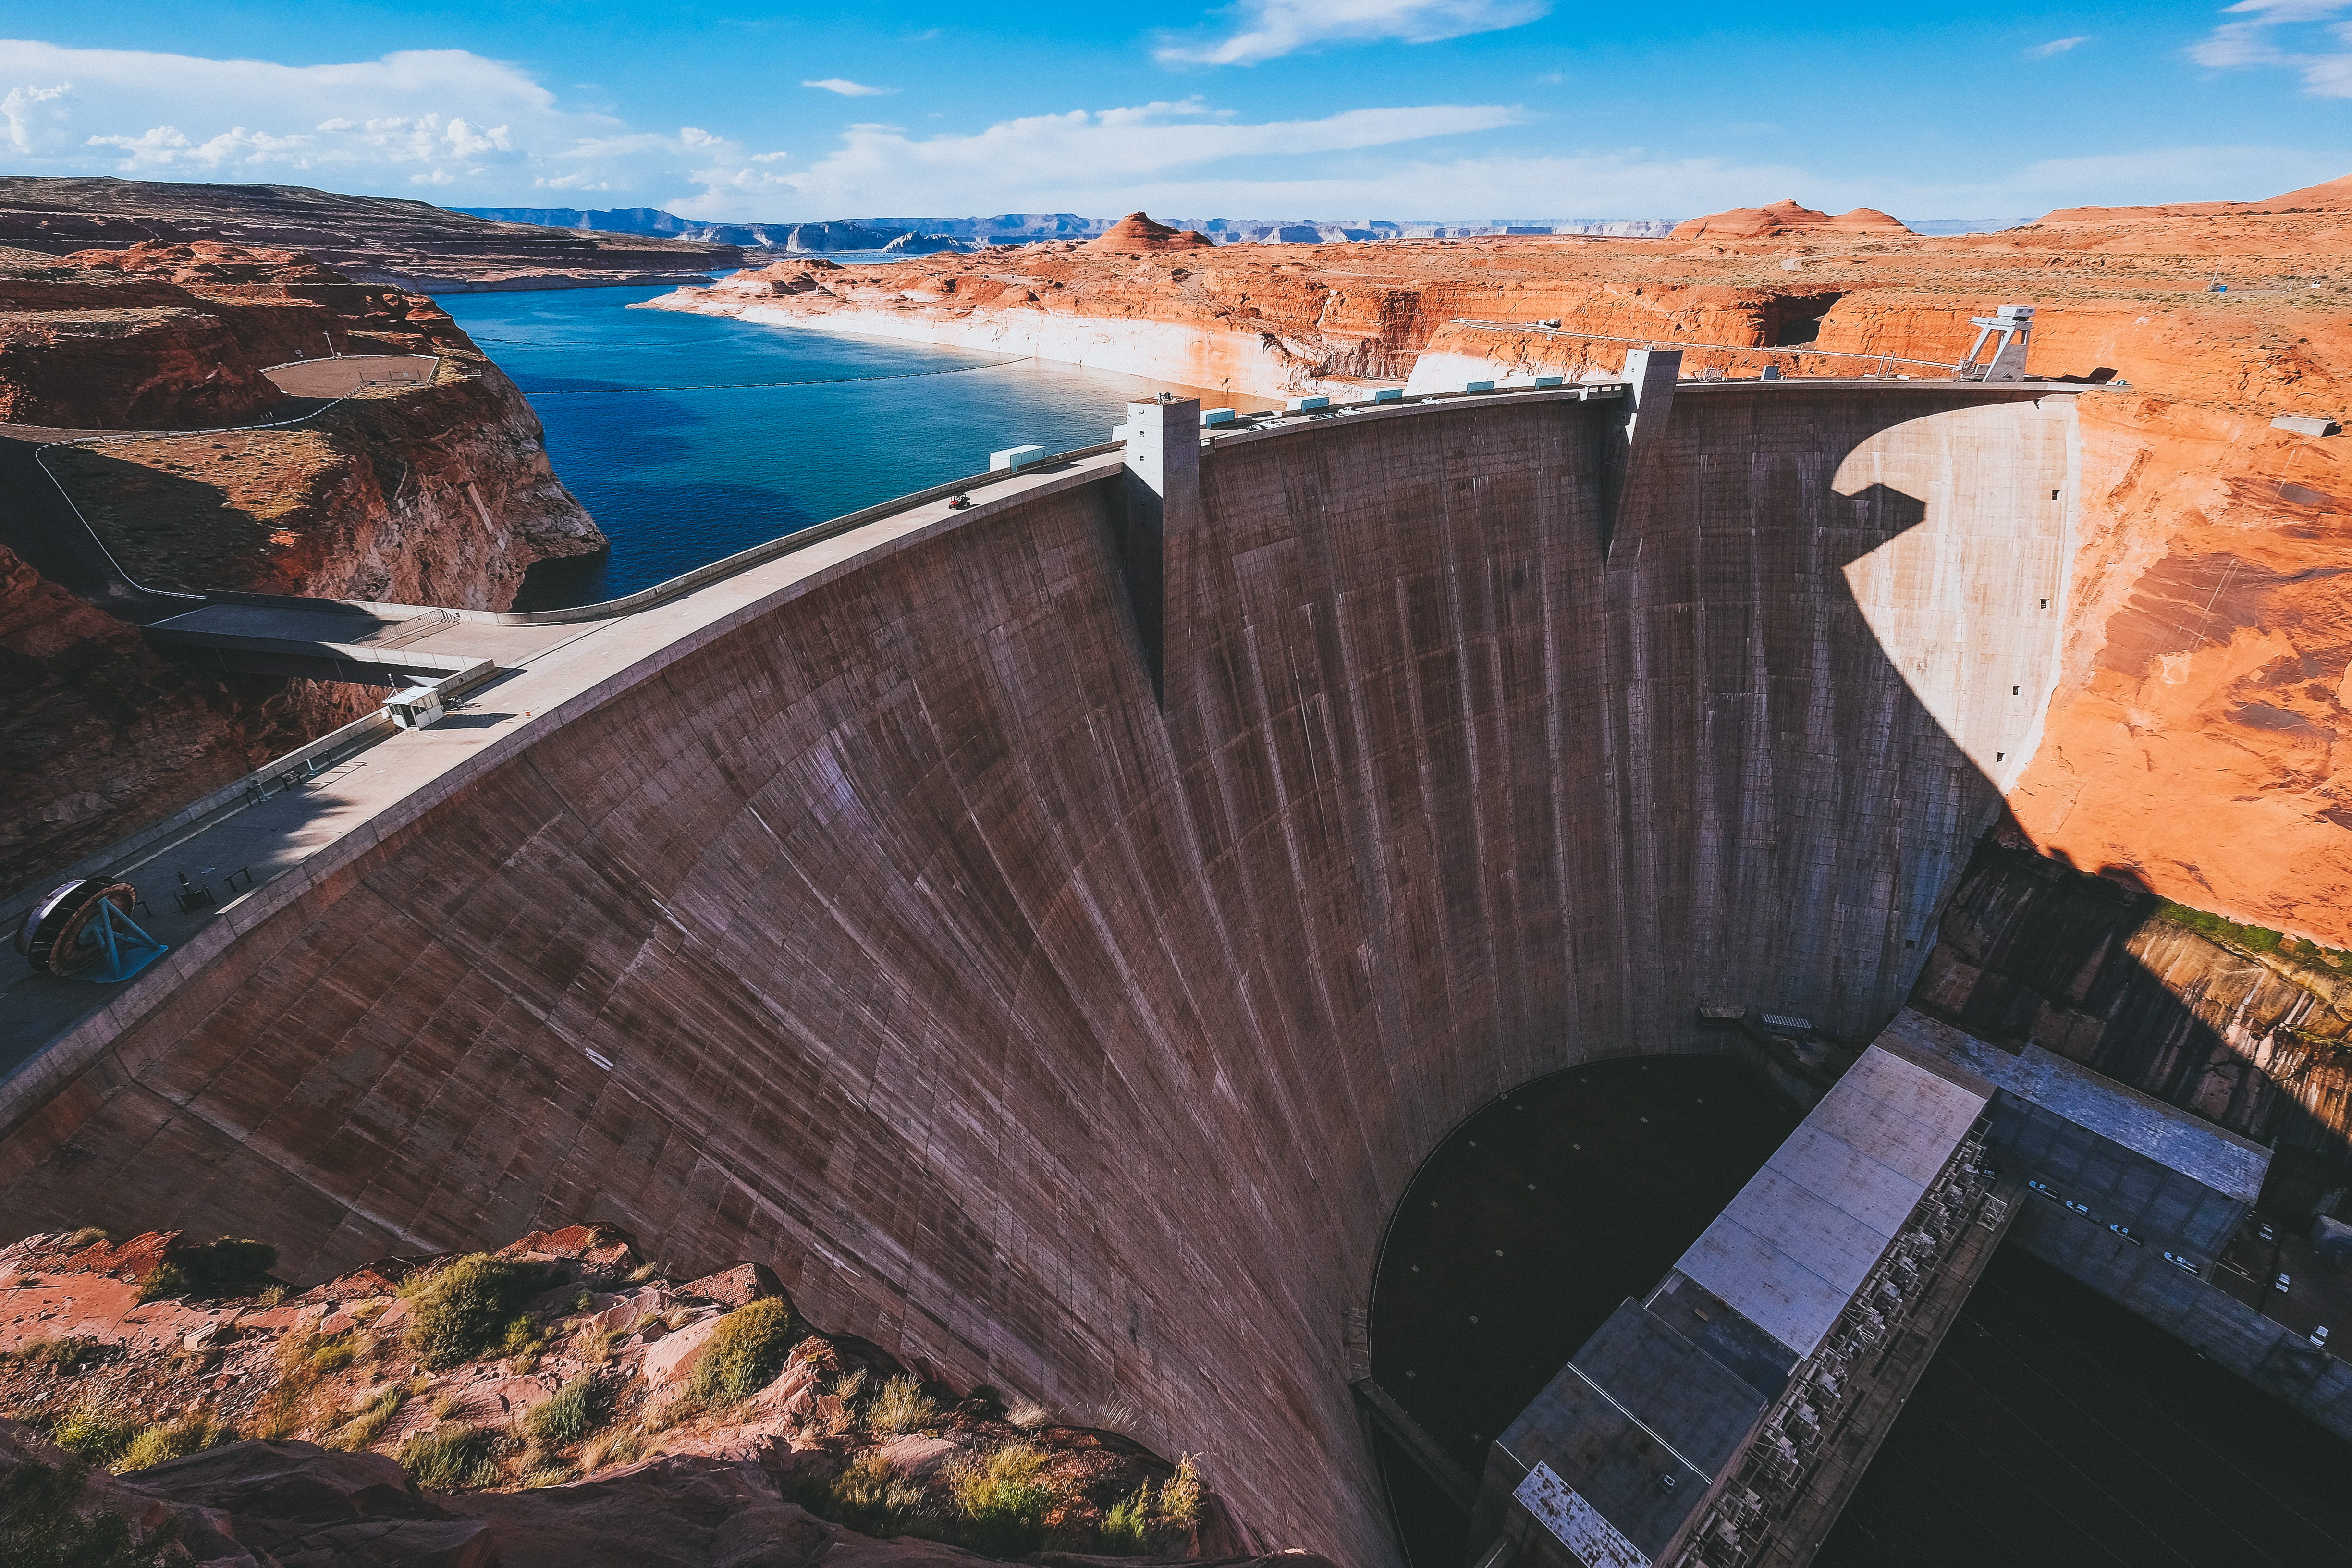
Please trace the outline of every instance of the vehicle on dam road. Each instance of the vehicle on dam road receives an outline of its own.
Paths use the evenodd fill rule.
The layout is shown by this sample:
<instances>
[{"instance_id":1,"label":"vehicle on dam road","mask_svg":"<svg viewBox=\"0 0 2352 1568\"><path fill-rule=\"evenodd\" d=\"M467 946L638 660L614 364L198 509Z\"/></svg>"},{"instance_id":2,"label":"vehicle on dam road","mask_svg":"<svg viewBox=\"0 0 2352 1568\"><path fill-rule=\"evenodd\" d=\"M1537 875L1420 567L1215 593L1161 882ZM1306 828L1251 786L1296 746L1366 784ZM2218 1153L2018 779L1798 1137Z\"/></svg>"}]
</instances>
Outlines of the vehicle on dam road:
<instances>
[{"instance_id":1,"label":"vehicle on dam road","mask_svg":"<svg viewBox=\"0 0 2352 1568\"><path fill-rule=\"evenodd\" d=\"M2198 1264L2186 1256L2168 1250L2163 1254L2166 1260L2194 1276L2201 1277L2201 1268Z\"/></svg>"},{"instance_id":2,"label":"vehicle on dam road","mask_svg":"<svg viewBox=\"0 0 2352 1568\"><path fill-rule=\"evenodd\" d=\"M2276 1277L2273 1286L2275 1290L2282 1293L2285 1293L2291 1291L2291 1282L2290 1276L2285 1272L2280 1272Z\"/></svg>"}]
</instances>

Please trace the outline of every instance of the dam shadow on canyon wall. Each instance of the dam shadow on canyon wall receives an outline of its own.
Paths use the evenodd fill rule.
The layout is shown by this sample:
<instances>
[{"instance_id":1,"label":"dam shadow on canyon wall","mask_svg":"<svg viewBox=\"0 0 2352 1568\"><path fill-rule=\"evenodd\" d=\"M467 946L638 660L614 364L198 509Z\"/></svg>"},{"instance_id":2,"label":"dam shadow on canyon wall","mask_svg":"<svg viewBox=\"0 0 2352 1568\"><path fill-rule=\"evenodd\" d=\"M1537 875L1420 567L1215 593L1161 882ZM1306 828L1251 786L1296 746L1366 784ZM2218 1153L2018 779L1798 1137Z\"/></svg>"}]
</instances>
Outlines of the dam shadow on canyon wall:
<instances>
[{"instance_id":1,"label":"dam shadow on canyon wall","mask_svg":"<svg viewBox=\"0 0 2352 1568\"><path fill-rule=\"evenodd\" d=\"M1328 421L1220 447L1203 459L1201 521L1167 538L1164 694L1146 673L1113 540L1119 473L983 508L806 577L709 636L656 647L417 813L339 844L328 872L228 942L194 984L137 998L106 1052L0 1141L0 1208L11 1235L80 1222L265 1236L306 1279L390 1253L484 1246L562 1219L614 1220L683 1266L769 1260L815 1321L868 1337L940 1376L1035 1395L1078 1415L1123 1400L1143 1441L1194 1453L1261 1540L1381 1564L1397 1556L1345 1378L1344 1340L1391 1209L1423 1156L1477 1106L1542 1074L1605 1056L1712 1051L1697 1005L1754 1005L1865 1038L1900 1005L1932 942L1937 904L2034 742L2055 673L2075 463L2072 398L2016 387L1786 384L1683 389L1654 459L1632 473L1612 535L1601 507L1623 441L1608 404L1510 398Z\"/></svg>"}]
</instances>

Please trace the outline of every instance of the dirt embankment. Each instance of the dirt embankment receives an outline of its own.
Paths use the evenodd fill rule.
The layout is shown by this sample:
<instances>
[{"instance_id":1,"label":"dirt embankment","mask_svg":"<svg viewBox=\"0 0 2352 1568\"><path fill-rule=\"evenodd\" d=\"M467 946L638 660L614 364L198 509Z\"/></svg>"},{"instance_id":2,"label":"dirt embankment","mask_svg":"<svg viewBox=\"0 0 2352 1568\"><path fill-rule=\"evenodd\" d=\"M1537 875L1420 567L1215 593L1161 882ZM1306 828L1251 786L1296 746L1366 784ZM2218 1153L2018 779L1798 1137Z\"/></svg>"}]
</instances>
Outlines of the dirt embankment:
<instances>
[{"instance_id":1,"label":"dirt embankment","mask_svg":"<svg viewBox=\"0 0 2352 1568\"><path fill-rule=\"evenodd\" d=\"M354 284L299 255L205 243L50 256L0 250L0 439L11 443L24 489L0 501L0 773L14 808L0 820L0 881L14 887L52 870L374 705L382 695L367 689L205 675L160 658L127 626L35 569L54 531L72 524L26 454L32 446L105 431L105 439L46 447L46 461L124 571L150 587L194 591L228 588L480 607L508 605L532 562L602 549L604 537L549 468L536 417L513 386L430 300L387 287ZM438 366L424 386L372 388L332 407L287 399L263 372L270 364L328 353L432 355ZM310 414L280 428L121 436L242 424Z\"/></svg>"},{"instance_id":2,"label":"dirt embankment","mask_svg":"<svg viewBox=\"0 0 2352 1568\"><path fill-rule=\"evenodd\" d=\"M957 1568L1045 1552L1192 1563L1263 1560L1187 1456L1172 1463L1080 1413L1059 1413L983 1388L961 1394L864 1341L814 1331L763 1265L749 1262L696 1279L671 1278L610 1226L535 1231L493 1255L389 1258L300 1292L269 1278L275 1253L264 1243L152 1233L114 1243L97 1231L35 1237L0 1249L0 1481L21 1500L28 1464L64 1473L72 1460L100 1467L79 1493L85 1510L116 1513L142 1539L175 1523L184 1543L163 1559L255 1568L811 1568L821 1559L881 1568ZM1281 1568L1329 1568L1320 1558L1288 1552Z\"/></svg>"}]
</instances>

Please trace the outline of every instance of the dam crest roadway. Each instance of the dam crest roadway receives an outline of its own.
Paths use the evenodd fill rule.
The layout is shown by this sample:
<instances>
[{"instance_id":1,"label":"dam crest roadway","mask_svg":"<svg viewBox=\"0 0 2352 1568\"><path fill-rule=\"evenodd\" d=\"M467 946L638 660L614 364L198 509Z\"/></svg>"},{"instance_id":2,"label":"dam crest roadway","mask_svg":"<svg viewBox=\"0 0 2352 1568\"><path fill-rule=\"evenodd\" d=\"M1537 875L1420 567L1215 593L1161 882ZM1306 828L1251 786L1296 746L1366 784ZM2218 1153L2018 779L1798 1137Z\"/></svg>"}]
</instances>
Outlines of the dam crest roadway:
<instances>
[{"instance_id":1,"label":"dam crest roadway","mask_svg":"<svg viewBox=\"0 0 2352 1568\"><path fill-rule=\"evenodd\" d=\"M478 1246L551 1218L607 1217L681 1260L770 1258L808 1311L945 1376L1072 1405L1124 1396L1147 1444L1223 1453L1218 1486L1256 1531L1368 1565L1397 1561L1346 1377L1343 1323L1362 1300L1383 1222L1423 1153L1473 1107L1543 1073L1604 1056L1716 1050L1698 1009L1753 1003L1866 1040L1902 1005L1942 894L2034 747L2057 671L2077 470L2073 386L1864 380L1685 384L1665 354L1633 357L1622 385L1506 390L1264 420L1194 440L1192 404L1132 405L1127 441L853 514L630 603L530 616L250 601L205 605L217 655L294 658L297 645L492 666L449 719L308 759L302 787L188 820L138 846L136 879L249 865L254 884L165 933L174 950L132 982L38 1016L0 1089L0 1191L19 1233L71 1221L267 1233L305 1279L383 1255ZM9 1027L57 989L11 988Z\"/></svg>"}]
</instances>

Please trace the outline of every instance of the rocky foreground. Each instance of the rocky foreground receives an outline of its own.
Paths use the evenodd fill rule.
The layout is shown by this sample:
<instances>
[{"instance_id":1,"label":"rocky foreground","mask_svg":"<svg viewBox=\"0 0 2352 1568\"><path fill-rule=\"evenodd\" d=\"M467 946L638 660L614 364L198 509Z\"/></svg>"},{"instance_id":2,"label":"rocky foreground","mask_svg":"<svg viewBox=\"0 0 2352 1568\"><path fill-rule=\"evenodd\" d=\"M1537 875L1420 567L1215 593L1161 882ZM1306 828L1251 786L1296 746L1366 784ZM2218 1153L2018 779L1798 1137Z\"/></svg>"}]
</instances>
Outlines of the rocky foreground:
<instances>
[{"instance_id":1,"label":"rocky foreground","mask_svg":"<svg viewBox=\"0 0 2352 1568\"><path fill-rule=\"evenodd\" d=\"M383 285L358 283L301 254L205 241L47 254L0 247L0 784L13 805L0 826L0 881L13 887L58 868L375 705L370 689L205 674L159 657L117 611L83 518L128 576L153 589L255 591L502 609L534 561L601 550L604 537L549 468L538 420L518 390L429 298ZM290 399L266 374L268 366L334 353L429 355L438 363L426 385L372 388L331 408Z\"/></svg>"},{"instance_id":2,"label":"rocky foreground","mask_svg":"<svg viewBox=\"0 0 2352 1568\"><path fill-rule=\"evenodd\" d=\"M691 1280L672 1279L611 1226L583 1226L528 1235L493 1255L391 1258L299 1292L269 1279L267 1246L153 1232L118 1243L95 1231L32 1237L0 1252L0 1561L95 1568L194 1562L236 1568L864 1568L1013 1558L1071 1568L1095 1558L1263 1560L1186 1457L1172 1463L1123 1437L983 1388L957 1393L861 1339L824 1334L801 1320L771 1271L753 1262ZM1321 1568L1321 1560L1293 1552L1279 1563ZM59 1544L106 1548L70 1558Z\"/></svg>"}]
</instances>

